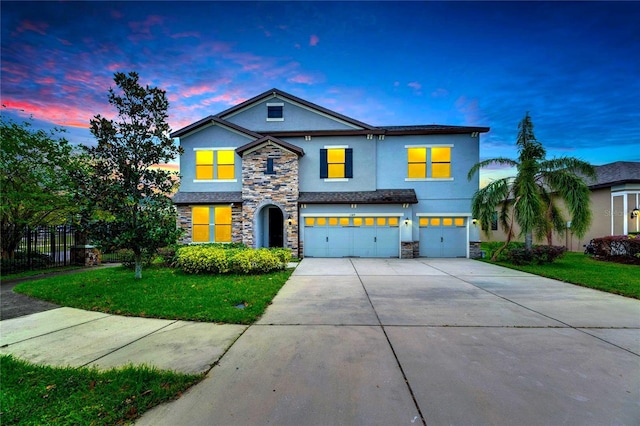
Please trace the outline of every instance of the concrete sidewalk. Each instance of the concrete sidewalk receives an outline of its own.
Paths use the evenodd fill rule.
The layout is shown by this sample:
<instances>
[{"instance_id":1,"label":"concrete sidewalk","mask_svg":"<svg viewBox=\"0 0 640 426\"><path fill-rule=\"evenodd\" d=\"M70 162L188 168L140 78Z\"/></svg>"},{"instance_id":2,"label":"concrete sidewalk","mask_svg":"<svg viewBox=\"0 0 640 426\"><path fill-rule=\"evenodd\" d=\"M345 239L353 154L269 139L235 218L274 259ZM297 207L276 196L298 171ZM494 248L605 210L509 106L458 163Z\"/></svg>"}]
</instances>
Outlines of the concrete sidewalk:
<instances>
[{"instance_id":1,"label":"concrete sidewalk","mask_svg":"<svg viewBox=\"0 0 640 426\"><path fill-rule=\"evenodd\" d=\"M232 346L205 380L176 401L157 407L143 416L137 425L263 425L267 424L290 425L491 424L495 425L608 424L637 424L640 414L640 302L466 259L426 260L304 259L258 323L250 327Z\"/></svg>"},{"instance_id":2,"label":"concrete sidewalk","mask_svg":"<svg viewBox=\"0 0 640 426\"><path fill-rule=\"evenodd\" d=\"M637 424L640 414L640 301L617 296L466 259L304 259L259 322L249 327L125 317L61 308L0 322L0 353L12 353L27 360L55 365L94 365L104 368L134 363L187 372L209 371L208 376L177 400L148 411L137 425L215 425L460 424L528 425L573 424Z\"/></svg>"}]
</instances>

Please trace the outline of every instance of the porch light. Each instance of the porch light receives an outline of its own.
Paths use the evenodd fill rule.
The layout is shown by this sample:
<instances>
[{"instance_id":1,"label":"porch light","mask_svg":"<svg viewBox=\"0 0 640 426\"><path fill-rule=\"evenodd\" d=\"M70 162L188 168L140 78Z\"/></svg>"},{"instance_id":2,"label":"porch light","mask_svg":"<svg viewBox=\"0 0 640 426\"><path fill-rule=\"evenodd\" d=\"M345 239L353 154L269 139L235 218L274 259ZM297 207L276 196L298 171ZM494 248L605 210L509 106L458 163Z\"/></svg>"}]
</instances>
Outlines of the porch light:
<instances>
[{"instance_id":1,"label":"porch light","mask_svg":"<svg viewBox=\"0 0 640 426\"><path fill-rule=\"evenodd\" d=\"M409 217L405 218L404 223L405 226L408 226L409 224L409 218L407 218Z\"/></svg>"},{"instance_id":2,"label":"porch light","mask_svg":"<svg viewBox=\"0 0 640 426\"><path fill-rule=\"evenodd\" d=\"M478 220L479 219L474 219L476 218L472 219L472 224L475 225L477 224Z\"/></svg>"},{"instance_id":3,"label":"porch light","mask_svg":"<svg viewBox=\"0 0 640 426\"><path fill-rule=\"evenodd\" d=\"M290 227L292 226L293 222L293 221L290 217L287 221L287 225Z\"/></svg>"},{"instance_id":4,"label":"porch light","mask_svg":"<svg viewBox=\"0 0 640 426\"><path fill-rule=\"evenodd\" d=\"M630 214L630 218L633 219L639 216L640 214L640 209L637 207L633 209Z\"/></svg>"}]
</instances>

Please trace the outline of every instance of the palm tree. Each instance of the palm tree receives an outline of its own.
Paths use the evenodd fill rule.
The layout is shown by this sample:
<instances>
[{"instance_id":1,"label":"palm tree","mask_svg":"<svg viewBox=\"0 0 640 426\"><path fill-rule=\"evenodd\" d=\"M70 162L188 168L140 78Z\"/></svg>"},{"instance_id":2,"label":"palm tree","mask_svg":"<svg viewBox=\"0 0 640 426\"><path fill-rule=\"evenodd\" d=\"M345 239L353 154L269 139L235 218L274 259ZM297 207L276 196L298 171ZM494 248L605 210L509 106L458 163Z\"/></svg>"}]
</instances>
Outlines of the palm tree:
<instances>
[{"instance_id":1,"label":"palm tree","mask_svg":"<svg viewBox=\"0 0 640 426\"><path fill-rule=\"evenodd\" d=\"M557 200L563 200L570 217L572 231L579 237L584 236L591 222L590 191L582 177L595 177L595 169L588 163L573 157L565 157L546 159L546 151L540 142L536 140L528 111L518 126L518 135L516 143L519 155L517 160L502 157L485 160L473 165L468 174L469 181L482 168L492 164L497 164L516 167L517 175L493 181L476 192L472 199L472 215L479 220L482 227L488 235L494 212L499 208L499 221L507 236L505 244L493 254L492 261L508 245L514 234L514 223L519 224L521 235L525 235L525 247L531 249L533 233L540 239L546 236L548 245L552 244L551 234L555 230L561 236L565 231L565 219L557 204Z\"/></svg>"}]
</instances>

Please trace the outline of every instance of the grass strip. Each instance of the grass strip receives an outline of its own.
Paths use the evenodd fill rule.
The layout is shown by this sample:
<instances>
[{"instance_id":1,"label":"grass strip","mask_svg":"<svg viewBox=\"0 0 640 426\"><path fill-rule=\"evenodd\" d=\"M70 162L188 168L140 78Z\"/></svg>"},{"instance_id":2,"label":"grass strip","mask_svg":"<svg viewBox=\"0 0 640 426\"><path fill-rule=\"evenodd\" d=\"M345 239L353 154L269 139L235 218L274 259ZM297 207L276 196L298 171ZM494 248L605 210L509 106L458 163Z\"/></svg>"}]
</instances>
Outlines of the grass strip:
<instances>
[{"instance_id":1,"label":"grass strip","mask_svg":"<svg viewBox=\"0 0 640 426\"><path fill-rule=\"evenodd\" d=\"M505 262L492 262L488 259L481 259L483 261L545 277L551 278L578 285L638 299L640 299L640 268L636 265L630 265L597 260L581 253L567 252L564 257L550 264L536 265L524 265L520 266Z\"/></svg>"},{"instance_id":2,"label":"grass strip","mask_svg":"<svg viewBox=\"0 0 640 426\"><path fill-rule=\"evenodd\" d=\"M158 370L147 367L131 367L102 371L86 368L64 368L35 365L17 359L9 355L1 355L0 360L0 370L2 374L2 386L0 390L0 404L1 410L0 421L1 425L103 425L130 424L144 412L163 402L177 398L188 388L201 380L205 375L190 375Z\"/></svg>"},{"instance_id":3,"label":"grass strip","mask_svg":"<svg viewBox=\"0 0 640 426\"><path fill-rule=\"evenodd\" d=\"M64 306L119 315L226 323L251 324L260 317L292 273L292 269L260 275L189 275L170 268L155 266L144 269L142 279L136 280L132 271L122 267L115 267L76 273L71 275L49 277L16 285L14 291Z\"/></svg>"}]
</instances>

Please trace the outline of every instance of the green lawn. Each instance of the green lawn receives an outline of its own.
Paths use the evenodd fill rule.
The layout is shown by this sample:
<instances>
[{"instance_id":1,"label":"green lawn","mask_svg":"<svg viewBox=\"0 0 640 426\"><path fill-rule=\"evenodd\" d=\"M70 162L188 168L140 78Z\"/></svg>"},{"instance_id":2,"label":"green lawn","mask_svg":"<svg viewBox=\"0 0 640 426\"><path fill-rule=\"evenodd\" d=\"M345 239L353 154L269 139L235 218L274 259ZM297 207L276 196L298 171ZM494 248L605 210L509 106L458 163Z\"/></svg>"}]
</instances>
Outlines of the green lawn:
<instances>
[{"instance_id":1,"label":"green lawn","mask_svg":"<svg viewBox=\"0 0 640 426\"><path fill-rule=\"evenodd\" d=\"M0 369L2 373L2 385L0 389L1 425L106 425L129 424L147 410L165 401L177 398L188 388L202 379L205 375L189 375L157 370L145 367L127 367L120 369L101 371L85 368L60 368L34 365L3 354L0 358Z\"/></svg>"},{"instance_id":2,"label":"green lawn","mask_svg":"<svg viewBox=\"0 0 640 426\"><path fill-rule=\"evenodd\" d=\"M292 272L291 269L262 275L188 275L170 268L154 266L144 269L142 280L135 280L133 272L123 267L113 267L42 279L22 283L16 286L14 291L65 306L120 315L213 322L244 324L251 324L260 317Z\"/></svg>"},{"instance_id":3,"label":"green lawn","mask_svg":"<svg viewBox=\"0 0 640 426\"><path fill-rule=\"evenodd\" d=\"M628 265L597 260L581 253L567 252L564 257L551 264L519 266L504 262L495 262L496 264L510 268L583 286L629 297L640 299L640 267L636 265ZM494 263L487 259L481 259L486 262Z\"/></svg>"}]
</instances>

